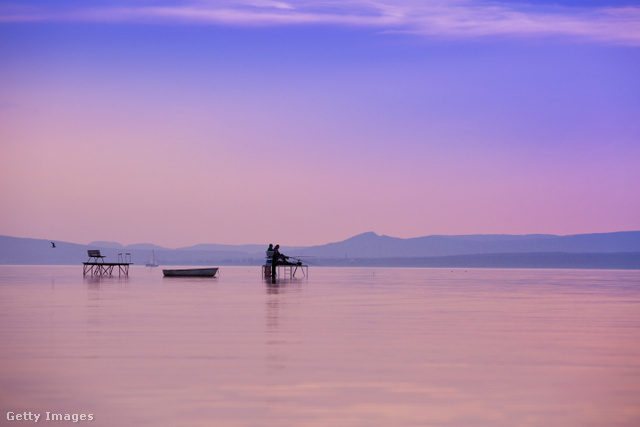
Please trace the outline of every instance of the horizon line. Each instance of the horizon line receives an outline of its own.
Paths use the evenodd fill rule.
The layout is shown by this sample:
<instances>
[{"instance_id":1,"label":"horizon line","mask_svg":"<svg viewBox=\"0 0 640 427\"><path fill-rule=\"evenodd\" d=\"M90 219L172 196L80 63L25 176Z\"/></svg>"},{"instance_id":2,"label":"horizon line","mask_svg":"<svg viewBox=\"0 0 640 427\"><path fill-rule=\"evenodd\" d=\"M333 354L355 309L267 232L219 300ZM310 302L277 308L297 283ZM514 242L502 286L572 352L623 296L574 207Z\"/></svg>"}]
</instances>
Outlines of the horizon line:
<instances>
[{"instance_id":1,"label":"horizon line","mask_svg":"<svg viewBox=\"0 0 640 427\"><path fill-rule=\"evenodd\" d=\"M356 234L343 240L312 245L280 245L289 248L305 248L340 243L363 235L372 234L378 237L388 237L401 240L407 240L434 237L462 237L485 236L506 236L515 237L536 236L563 237L587 235L602 234L635 233L640 232L640 230L622 230L618 231L567 234L529 233L525 234L491 233L463 234L434 234L405 238L385 235L370 231ZM114 245L118 245L124 248L132 246L146 245L155 246L162 249L175 250L189 248L196 246L206 245L227 246L266 246L270 243L248 243L240 244L218 243L200 243L172 248L163 246L153 243L135 243L124 245L116 241L94 240L88 243L78 243L57 239L52 239L29 237L21 237L6 235L0 235L0 237L17 239L40 240L51 242L58 242L82 246L90 246L94 243L104 243Z\"/></svg>"}]
</instances>

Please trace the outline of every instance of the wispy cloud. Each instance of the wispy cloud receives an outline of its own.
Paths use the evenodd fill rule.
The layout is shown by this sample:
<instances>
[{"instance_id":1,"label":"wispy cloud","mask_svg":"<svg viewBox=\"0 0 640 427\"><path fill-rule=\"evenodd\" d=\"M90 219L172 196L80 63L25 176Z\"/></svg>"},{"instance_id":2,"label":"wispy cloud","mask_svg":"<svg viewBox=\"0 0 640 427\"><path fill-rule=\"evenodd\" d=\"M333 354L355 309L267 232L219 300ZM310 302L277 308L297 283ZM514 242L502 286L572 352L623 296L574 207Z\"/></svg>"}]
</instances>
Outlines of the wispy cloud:
<instances>
[{"instance_id":1,"label":"wispy cloud","mask_svg":"<svg viewBox=\"0 0 640 427\"><path fill-rule=\"evenodd\" d=\"M0 22L57 21L141 22L157 23L262 26L308 25L315 24L369 27L385 32L403 32L432 37L445 37L466 38L495 36L512 37L537 37L560 36L635 45L640 45L640 6L615 7L578 7L544 6L519 2L496 1L440 0L425 1L409 0L291 0L287 1L263 0L230 1L222 0L187 0L174 2L160 1L129 2L105 6L81 7L75 1L66 7L31 6L23 7L0 3Z\"/></svg>"}]
</instances>

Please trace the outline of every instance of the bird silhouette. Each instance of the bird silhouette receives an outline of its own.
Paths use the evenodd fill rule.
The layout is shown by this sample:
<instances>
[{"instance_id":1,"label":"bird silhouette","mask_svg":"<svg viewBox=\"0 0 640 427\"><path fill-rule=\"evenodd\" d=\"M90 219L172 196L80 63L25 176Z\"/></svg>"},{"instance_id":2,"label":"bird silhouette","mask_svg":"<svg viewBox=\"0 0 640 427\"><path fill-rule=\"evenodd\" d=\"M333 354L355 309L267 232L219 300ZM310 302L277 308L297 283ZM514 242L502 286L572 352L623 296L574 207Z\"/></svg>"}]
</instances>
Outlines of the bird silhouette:
<instances>
[{"instance_id":1,"label":"bird silhouette","mask_svg":"<svg viewBox=\"0 0 640 427\"><path fill-rule=\"evenodd\" d=\"M52 246L52 248L56 248L56 246L54 242L50 242Z\"/></svg>"}]
</instances>

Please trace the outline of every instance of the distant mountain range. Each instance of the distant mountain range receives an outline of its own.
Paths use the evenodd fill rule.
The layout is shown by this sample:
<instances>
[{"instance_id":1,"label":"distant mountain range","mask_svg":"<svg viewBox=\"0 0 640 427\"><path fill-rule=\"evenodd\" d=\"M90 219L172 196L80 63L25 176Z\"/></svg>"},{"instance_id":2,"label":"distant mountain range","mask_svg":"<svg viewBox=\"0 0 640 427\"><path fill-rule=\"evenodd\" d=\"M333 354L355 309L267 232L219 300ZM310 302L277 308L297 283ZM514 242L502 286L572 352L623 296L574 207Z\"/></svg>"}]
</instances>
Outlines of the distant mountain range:
<instances>
[{"instance_id":1,"label":"distant mountain range","mask_svg":"<svg viewBox=\"0 0 640 427\"><path fill-rule=\"evenodd\" d=\"M283 247L282 252L289 255L302 257L317 265L336 266L348 265L371 266L542 268L605 268L640 269L640 231L571 235L567 236L545 235L489 235L429 236L405 239L378 235L373 232L364 233L340 242L308 247ZM54 249L49 240L0 236L0 264L44 265L51 264L75 265L87 260L87 249L100 249L107 260L117 261L119 253L129 254L135 264L144 265L150 258L153 250L160 265L259 265L263 263L267 245L231 245L203 244L175 249L170 249L151 244L138 244L125 246L114 242L93 242L87 245L56 241Z\"/></svg>"},{"instance_id":2,"label":"distant mountain range","mask_svg":"<svg viewBox=\"0 0 640 427\"><path fill-rule=\"evenodd\" d=\"M459 255L501 253L525 253L548 252L589 253L640 252L640 231L571 235L567 236L545 235L488 235L430 236L404 239L378 235L373 232L364 233L341 242L305 248L305 254L327 258L343 257L348 258L432 257Z\"/></svg>"}]
</instances>

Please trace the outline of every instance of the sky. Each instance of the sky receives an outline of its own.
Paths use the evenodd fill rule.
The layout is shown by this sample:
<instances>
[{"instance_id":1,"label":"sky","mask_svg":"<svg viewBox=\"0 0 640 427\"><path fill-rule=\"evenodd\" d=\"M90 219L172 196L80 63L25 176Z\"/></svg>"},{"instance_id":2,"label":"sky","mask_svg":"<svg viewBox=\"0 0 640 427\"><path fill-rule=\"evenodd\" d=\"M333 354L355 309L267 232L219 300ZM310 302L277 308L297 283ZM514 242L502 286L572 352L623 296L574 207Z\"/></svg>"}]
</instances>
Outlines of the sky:
<instances>
[{"instance_id":1,"label":"sky","mask_svg":"<svg viewBox=\"0 0 640 427\"><path fill-rule=\"evenodd\" d=\"M640 230L640 2L623 0L543 1L388 0L302 1L146 0L62 0L0 1L0 234L87 244L98 239L126 244L149 243L175 248L202 243L312 245L340 241L366 231L403 238L441 234L569 234Z\"/></svg>"}]
</instances>

